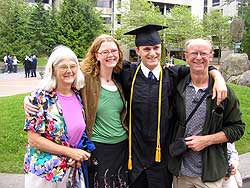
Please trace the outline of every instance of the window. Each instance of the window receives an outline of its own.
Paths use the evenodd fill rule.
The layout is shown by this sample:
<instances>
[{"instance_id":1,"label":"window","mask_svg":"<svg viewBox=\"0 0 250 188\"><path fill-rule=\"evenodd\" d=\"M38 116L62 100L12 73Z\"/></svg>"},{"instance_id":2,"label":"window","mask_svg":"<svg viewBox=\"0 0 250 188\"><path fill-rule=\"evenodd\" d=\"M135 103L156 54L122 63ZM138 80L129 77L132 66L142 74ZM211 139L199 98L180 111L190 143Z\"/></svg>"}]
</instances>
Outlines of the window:
<instances>
[{"instance_id":1,"label":"window","mask_svg":"<svg viewBox=\"0 0 250 188\"><path fill-rule=\"evenodd\" d=\"M220 4L220 0L212 0L212 6L219 6Z\"/></svg>"},{"instance_id":2,"label":"window","mask_svg":"<svg viewBox=\"0 0 250 188\"><path fill-rule=\"evenodd\" d=\"M34 3L38 3L40 1L38 0L29 0L29 2ZM42 0L42 4L43 3L49 4L49 0Z\"/></svg>"},{"instance_id":3,"label":"window","mask_svg":"<svg viewBox=\"0 0 250 188\"><path fill-rule=\"evenodd\" d=\"M110 24L111 22L111 17L103 17L103 23L106 24Z\"/></svg>"},{"instance_id":4,"label":"window","mask_svg":"<svg viewBox=\"0 0 250 188\"><path fill-rule=\"evenodd\" d=\"M112 0L97 0L97 7L110 8L112 8Z\"/></svg>"},{"instance_id":5,"label":"window","mask_svg":"<svg viewBox=\"0 0 250 188\"><path fill-rule=\"evenodd\" d=\"M207 0L204 0L204 14L207 13L208 10L207 5L208 4Z\"/></svg>"}]
</instances>

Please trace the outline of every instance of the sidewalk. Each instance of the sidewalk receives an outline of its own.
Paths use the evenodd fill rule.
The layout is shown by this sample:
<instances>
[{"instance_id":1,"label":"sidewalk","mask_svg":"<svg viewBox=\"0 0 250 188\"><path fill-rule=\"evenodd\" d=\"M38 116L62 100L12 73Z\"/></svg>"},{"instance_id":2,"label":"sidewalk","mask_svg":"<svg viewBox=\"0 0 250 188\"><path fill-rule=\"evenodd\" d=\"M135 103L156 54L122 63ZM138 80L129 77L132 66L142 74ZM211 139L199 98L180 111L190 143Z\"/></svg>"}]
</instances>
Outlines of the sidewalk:
<instances>
[{"instance_id":1,"label":"sidewalk","mask_svg":"<svg viewBox=\"0 0 250 188\"><path fill-rule=\"evenodd\" d=\"M40 81L41 80L39 75L35 78L24 78L24 72L20 72L18 73L4 74L0 74L0 97L5 96L9 96L23 93L30 92L37 88L38 85ZM10 174L0 173L0 188L23 188L24 186L24 175L22 174ZM250 153L245 153L247 154L240 155L240 161L239 170L244 180L243 188L250 188Z\"/></svg>"},{"instance_id":2,"label":"sidewalk","mask_svg":"<svg viewBox=\"0 0 250 188\"><path fill-rule=\"evenodd\" d=\"M24 175L22 174L6 174L0 173L0 187L3 188L23 188L24 186ZM250 188L250 153L245 153L247 154L240 155L240 162L239 169L243 179L243 187L241 188Z\"/></svg>"},{"instance_id":3,"label":"sidewalk","mask_svg":"<svg viewBox=\"0 0 250 188\"><path fill-rule=\"evenodd\" d=\"M25 76L24 72L21 72L17 73L13 73L7 74L9 73L0 74L0 97L6 96L10 96L23 93L30 92L37 88L40 81L40 76L38 73L37 77L24 78Z\"/></svg>"}]
</instances>

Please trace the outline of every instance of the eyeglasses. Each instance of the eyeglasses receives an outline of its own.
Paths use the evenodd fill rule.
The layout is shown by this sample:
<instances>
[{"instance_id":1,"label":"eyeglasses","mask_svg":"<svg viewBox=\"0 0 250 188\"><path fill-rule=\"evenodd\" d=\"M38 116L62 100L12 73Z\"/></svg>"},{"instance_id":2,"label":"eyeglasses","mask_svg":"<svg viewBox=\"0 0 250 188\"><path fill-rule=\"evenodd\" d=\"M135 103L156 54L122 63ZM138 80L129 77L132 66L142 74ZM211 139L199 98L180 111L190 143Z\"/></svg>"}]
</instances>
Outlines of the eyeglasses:
<instances>
[{"instance_id":1,"label":"eyeglasses","mask_svg":"<svg viewBox=\"0 0 250 188\"><path fill-rule=\"evenodd\" d=\"M99 52L96 53L103 55L101 56L108 56L111 52L113 56L114 55L118 53L120 51L117 49L114 49L110 50L106 50Z\"/></svg>"},{"instance_id":2,"label":"eyeglasses","mask_svg":"<svg viewBox=\"0 0 250 188\"><path fill-rule=\"evenodd\" d=\"M187 53L188 55L194 58L198 57L199 54L202 58L204 58L208 57L211 53L203 52L202 52L190 52L192 53Z\"/></svg>"},{"instance_id":3,"label":"eyeglasses","mask_svg":"<svg viewBox=\"0 0 250 188\"><path fill-rule=\"evenodd\" d=\"M76 71L78 66L76 65L78 64L61 64L63 65L58 65L58 69L60 69L60 70L65 72L69 69L72 71Z\"/></svg>"}]
</instances>

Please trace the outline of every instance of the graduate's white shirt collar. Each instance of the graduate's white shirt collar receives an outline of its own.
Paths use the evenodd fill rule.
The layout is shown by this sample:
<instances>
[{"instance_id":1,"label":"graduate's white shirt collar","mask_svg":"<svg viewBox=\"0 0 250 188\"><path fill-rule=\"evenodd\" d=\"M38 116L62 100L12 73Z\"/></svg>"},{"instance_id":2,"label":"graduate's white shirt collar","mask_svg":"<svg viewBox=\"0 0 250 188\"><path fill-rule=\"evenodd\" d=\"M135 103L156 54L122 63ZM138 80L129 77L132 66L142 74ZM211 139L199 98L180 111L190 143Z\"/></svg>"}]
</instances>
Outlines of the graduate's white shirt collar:
<instances>
[{"instance_id":1,"label":"graduate's white shirt collar","mask_svg":"<svg viewBox=\"0 0 250 188\"><path fill-rule=\"evenodd\" d=\"M157 80L159 80L160 70L160 63L151 71ZM148 75L150 71L141 61L141 69L143 73L145 76L146 77L148 78Z\"/></svg>"}]
</instances>

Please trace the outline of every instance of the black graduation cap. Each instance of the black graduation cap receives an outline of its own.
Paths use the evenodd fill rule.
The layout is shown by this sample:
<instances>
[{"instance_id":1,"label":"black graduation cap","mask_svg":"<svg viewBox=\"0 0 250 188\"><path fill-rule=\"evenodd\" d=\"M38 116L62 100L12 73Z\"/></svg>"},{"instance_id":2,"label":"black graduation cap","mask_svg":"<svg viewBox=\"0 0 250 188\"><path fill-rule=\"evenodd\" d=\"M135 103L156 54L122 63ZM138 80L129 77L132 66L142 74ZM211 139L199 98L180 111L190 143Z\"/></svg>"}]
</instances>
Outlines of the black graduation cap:
<instances>
[{"instance_id":1,"label":"black graduation cap","mask_svg":"<svg viewBox=\"0 0 250 188\"><path fill-rule=\"evenodd\" d=\"M156 45L161 43L161 40L159 35L157 31L167 28L166 26L157 25L153 24L150 24L146 25L128 32L123 35L136 35L135 43L137 47L140 46L151 46Z\"/></svg>"}]
</instances>

